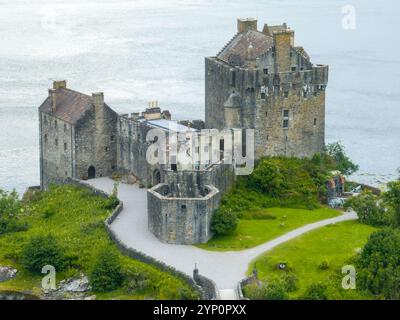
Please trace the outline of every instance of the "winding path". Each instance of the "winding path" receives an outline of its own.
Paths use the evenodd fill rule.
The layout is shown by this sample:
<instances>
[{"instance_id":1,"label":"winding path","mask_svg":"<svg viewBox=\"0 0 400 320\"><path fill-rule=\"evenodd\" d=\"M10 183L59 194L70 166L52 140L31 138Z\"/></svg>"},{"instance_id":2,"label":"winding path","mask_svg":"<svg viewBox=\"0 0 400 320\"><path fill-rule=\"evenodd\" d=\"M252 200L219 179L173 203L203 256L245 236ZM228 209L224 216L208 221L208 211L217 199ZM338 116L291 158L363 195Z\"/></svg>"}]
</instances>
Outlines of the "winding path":
<instances>
[{"instance_id":1,"label":"winding path","mask_svg":"<svg viewBox=\"0 0 400 320\"><path fill-rule=\"evenodd\" d=\"M339 222L357 219L357 215L353 213L346 213L340 216L312 223L291 231L281 236L253 248L240 251L231 251L217 252L204 250L193 246L183 245L175 245L162 243L148 230L147 215L147 196L146 189L141 189L136 186L120 183L118 193L118 197L124 202L124 208L110 227L126 245L153 257L191 276L196 263L201 274L213 280L218 287L222 299L233 299L236 286L240 280L244 278L249 264L252 260L261 254L285 242L314 229ZM112 191L114 181L108 178L100 178L87 181L89 184L108 193Z\"/></svg>"}]
</instances>

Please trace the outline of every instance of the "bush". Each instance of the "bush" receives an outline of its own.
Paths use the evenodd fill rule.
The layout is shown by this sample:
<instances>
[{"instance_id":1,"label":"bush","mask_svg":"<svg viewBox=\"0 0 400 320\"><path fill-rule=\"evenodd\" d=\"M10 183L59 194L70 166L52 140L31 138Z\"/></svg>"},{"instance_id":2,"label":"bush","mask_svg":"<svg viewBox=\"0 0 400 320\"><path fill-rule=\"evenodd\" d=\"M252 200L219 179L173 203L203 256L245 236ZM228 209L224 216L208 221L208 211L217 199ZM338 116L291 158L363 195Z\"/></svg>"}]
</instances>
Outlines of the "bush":
<instances>
[{"instance_id":1,"label":"bush","mask_svg":"<svg viewBox=\"0 0 400 320\"><path fill-rule=\"evenodd\" d=\"M374 195L369 191L364 191L359 195L351 198L345 202L344 208L348 209L351 208L357 213L360 222L366 224L373 226L387 226L393 223L393 215L384 207L379 202L380 198Z\"/></svg>"},{"instance_id":2,"label":"bush","mask_svg":"<svg viewBox=\"0 0 400 320\"><path fill-rule=\"evenodd\" d=\"M46 265L51 265L58 271L63 271L66 266L66 262L65 253L63 249L59 246L58 242L55 237L51 235L41 236L32 237L26 246L22 250L20 259L22 264L24 268L33 273L41 273L42 268Z\"/></svg>"},{"instance_id":3,"label":"bush","mask_svg":"<svg viewBox=\"0 0 400 320\"><path fill-rule=\"evenodd\" d=\"M238 222L238 218L236 214L229 210L224 210L224 208L218 208L214 213L212 217L211 224L211 230L217 235L224 235L228 234L232 232L236 229Z\"/></svg>"},{"instance_id":4,"label":"bush","mask_svg":"<svg viewBox=\"0 0 400 320\"><path fill-rule=\"evenodd\" d=\"M114 195L110 195L105 202L104 208L108 210L111 210L118 206L119 202L119 199Z\"/></svg>"},{"instance_id":5,"label":"bush","mask_svg":"<svg viewBox=\"0 0 400 320\"><path fill-rule=\"evenodd\" d=\"M287 292L287 287L284 281L279 280L275 280L268 283L265 291L265 299L268 300L286 300L289 298Z\"/></svg>"},{"instance_id":6,"label":"bush","mask_svg":"<svg viewBox=\"0 0 400 320\"><path fill-rule=\"evenodd\" d=\"M358 273L358 283L361 288L370 292L375 295L381 295L388 299L400 299L400 230L387 228L373 233L364 247L360 256L356 264Z\"/></svg>"},{"instance_id":7,"label":"bush","mask_svg":"<svg viewBox=\"0 0 400 320\"><path fill-rule=\"evenodd\" d=\"M293 292L297 290L298 288L298 284L297 286L298 281L297 277L293 274L288 274L283 277L284 284L287 292Z\"/></svg>"},{"instance_id":8,"label":"bush","mask_svg":"<svg viewBox=\"0 0 400 320\"><path fill-rule=\"evenodd\" d=\"M329 268L329 263L326 261L322 261L318 267L320 270L328 270Z\"/></svg>"},{"instance_id":9,"label":"bush","mask_svg":"<svg viewBox=\"0 0 400 320\"><path fill-rule=\"evenodd\" d=\"M302 298L304 300L328 300L327 287L325 284L321 283L315 283L309 286Z\"/></svg>"},{"instance_id":10,"label":"bush","mask_svg":"<svg viewBox=\"0 0 400 320\"><path fill-rule=\"evenodd\" d=\"M251 300L264 300L266 295L266 286L264 285L259 285L256 283L252 283L243 287L243 292L244 296Z\"/></svg>"},{"instance_id":11,"label":"bush","mask_svg":"<svg viewBox=\"0 0 400 320\"><path fill-rule=\"evenodd\" d=\"M116 289L121 286L124 280L124 277L119 259L117 255L114 251L108 250L102 250L99 255L90 275L90 283L94 291L101 292L111 291Z\"/></svg>"},{"instance_id":12,"label":"bush","mask_svg":"<svg viewBox=\"0 0 400 320\"><path fill-rule=\"evenodd\" d=\"M247 285L243 288L244 296L252 300L288 300L289 298L288 292L293 292L297 290L297 277L292 274L287 274L286 276L280 277L270 279L267 283L252 283Z\"/></svg>"},{"instance_id":13,"label":"bush","mask_svg":"<svg viewBox=\"0 0 400 320\"><path fill-rule=\"evenodd\" d=\"M147 289L150 286L151 282L146 276L141 273L135 273L131 275L130 275L128 280L127 289L128 293L133 293L139 291L143 291Z\"/></svg>"},{"instance_id":14,"label":"bush","mask_svg":"<svg viewBox=\"0 0 400 320\"><path fill-rule=\"evenodd\" d=\"M294 199L301 204L310 204L311 208L317 206L317 199L318 189L314 182L305 165L310 163L308 159L288 158L277 157L275 158L266 158L262 159L249 177L247 183L249 187L254 189L273 198Z\"/></svg>"}]
</instances>

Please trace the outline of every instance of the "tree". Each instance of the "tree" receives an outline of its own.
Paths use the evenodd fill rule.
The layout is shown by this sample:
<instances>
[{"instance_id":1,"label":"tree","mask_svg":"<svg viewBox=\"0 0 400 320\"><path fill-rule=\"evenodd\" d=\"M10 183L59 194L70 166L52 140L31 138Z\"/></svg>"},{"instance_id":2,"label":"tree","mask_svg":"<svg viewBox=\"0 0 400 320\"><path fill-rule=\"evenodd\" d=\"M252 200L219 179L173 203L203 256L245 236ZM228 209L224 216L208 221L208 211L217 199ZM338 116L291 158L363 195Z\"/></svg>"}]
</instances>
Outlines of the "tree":
<instances>
[{"instance_id":1,"label":"tree","mask_svg":"<svg viewBox=\"0 0 400 320\"><path fill-rule=\"evenodd\" d=\"M16 191L8 192L4 191L0 189L0 235L6 233L13 232L22 231L27 229L27 225L19 221L18 218L19 213L23 210L23 207Z\"/></svg>"},{"instance_id":2,"label":"tree","mask_svg":"<svg viewBox=\"0 0 400 320\"><path fill-rule=\"evenodd\" d=\"M381 203L379 197L371 193L373 192L366 190L368 191L363 191L360 195L353 197L346 201L344 206L346 209L351 208L357 213L360 222L366 224L374 226L388 226L392 224L393 220L393 216Z\"/></svg>"},{"instance_id":3,"label":"tree","mask_svg":"<svg viewBox=\"0 0 400 320\"><path fill-rule=\"evenodd\" d=\"M41 273L42 268L46 265L52 265L57 271L61 271L65 269L66 265L66 260L63 248L60 247L57 240L54 236L50 235L42 236L32 237L26 246L22 250L20 259L23 266L29 271L33 273Z\"/></svg>"},{"instance_id":4,"label":"tree","mask_svg":"<svg viewBox=\"0 0 400 320\"><path fill-rule=\"evenodd\" d=\"M336 169L340 171L342 174L346 175L350 175L359 170L359 166L353 163L347 155L346 155L344 146L339 142L335 142L335 143L328 144L326 147L326 152L329 156L333 158L336 163Z\"/></svg>"},{"instance_id":5,"label":"tree","mask_svg":"<svg viewBox=\"0 0 400 320\"><path fill-rule=\"evenodd\" d=\"M238 218L236 214L232 211L231 210L227 210L223 207L219 207L214 213L212 217L211 224L211 230L217 235L224 235L228 234L232 232L236 229L238 222Z\"/></svg>"},{"instance_id":6,"label":"tree","mask_svg":"<svg viewBox=\"0 0 400 320\"><path fill-rule=\"evenodd\" d=\"M364 247L362 253L357 261L358 283L361 288L370 291L373 295L382 296L388 299L400 299L400 230L392 228L387 228L373 233Z\"/></svg>"},{"instance_id":7,"label":"tree","mask_svg":"<svg viewBox=\"0 0 400 320\"><path fill-rule=\"evenodd\" d=\"M386 202L391 209L393 210L394 216L394 221L396 226L400 228L400 180L396 181L390 182L388 184L388 191L384 193L383 197Z\"/></svg>"},{"instance_id":8,"label":"tree","mask_svg":"<svg viewBox=\"0 0 400 320\"><path fill-rule=\"evenodd\" d=\"M90 275L90 282L92 287L94 291L101 292L111 291L116 289L121 286L124 280L124 276L120 262L117 254L113 251L106 249L101 251L93 268Z\"/></svg>"}]
</instances>

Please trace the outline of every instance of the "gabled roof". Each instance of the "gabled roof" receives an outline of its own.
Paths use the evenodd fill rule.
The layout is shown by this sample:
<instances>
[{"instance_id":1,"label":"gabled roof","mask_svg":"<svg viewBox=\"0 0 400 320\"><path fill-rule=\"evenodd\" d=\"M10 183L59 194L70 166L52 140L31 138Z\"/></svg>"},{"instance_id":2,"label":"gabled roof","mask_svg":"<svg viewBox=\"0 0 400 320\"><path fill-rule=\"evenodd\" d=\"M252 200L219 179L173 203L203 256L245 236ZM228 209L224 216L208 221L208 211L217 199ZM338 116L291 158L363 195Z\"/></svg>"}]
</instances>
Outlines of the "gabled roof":
<instances>
[{"instance_id":1,"label":"gabled roof","mask_svg":"<svg viewBox=\"0 0 400 320\"><path fill-rule=\"evenodd\" d=\"M236 34L232 39L222 50L217 56L217 58L233 66L243 66L246 58L249 46L252 45L254 58L256 58L260 56L269 50L273 45L273 38L261 32L254 30L249 30L244 32Z\"/></svg>"},{"instance_id":2,"label":"gabled roof","mask_svg":"<svg viewBox=\"0 0 400 320\"><path fill-rule=\"evenodd\" d=\"M47 97L46 99L39 108L40 111L51 115L55 117L71 124L76 124L77 121L82 118L86 111L90 110L93 106L92 100L92 96L88 95L66 88L57 88L56 91L56 109L54 113L52 110L52 102L50 97Z\"/></svg>"}]
</instances>

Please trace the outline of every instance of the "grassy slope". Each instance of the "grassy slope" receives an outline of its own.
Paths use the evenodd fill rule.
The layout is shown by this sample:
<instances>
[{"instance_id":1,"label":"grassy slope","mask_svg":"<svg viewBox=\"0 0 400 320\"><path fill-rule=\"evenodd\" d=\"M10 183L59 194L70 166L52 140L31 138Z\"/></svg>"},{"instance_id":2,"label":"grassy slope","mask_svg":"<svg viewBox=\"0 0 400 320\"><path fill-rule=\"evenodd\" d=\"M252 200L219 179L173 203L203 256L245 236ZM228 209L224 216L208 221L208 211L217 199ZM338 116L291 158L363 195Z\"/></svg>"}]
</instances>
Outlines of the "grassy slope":
<instances>
[{"instance_id":1,"label":"grassy slope","mask_svg":"<svg viewBox=\"0 0 400 320\"><path fill-rule=\"evenodd\" d=\"M119 253L124 270L128 273L140 273L150 280L151 286L142 292L131 293L123 288L114 292L98 294L98 298L137 299L151 298L156 299L171 299L178 298L178 290L183 287L189 288L186 283L154 267L121 255L116 247L107 235L103 222L112 211L105 209L106 200L92 194L87 190L71 186L56 187L44 194L42 199L32 202L22 218L29 223L29 231L7 234L0 236L0 265L8 265L16 267L19 271L17 278L0 284L0 290L26 291L34 293L40 293L41 276L34 276L24 271L18 263L18 257L24 245L31 236L50 233L54 235L62 246L67 249L67 254L76 256L76 262L74 267L62 273L57 274L58 281L82 271L87 274L90 270L100 249L107 247Z\"/></svg>"},{"instance_id":2,"label":"grassy slope","mask_svg":"<svg viewBox=\"0 0 400 320\"><path fill-rule=\"evenodd\" d=\"M341 212L327 208L323 208L312 210L285 208L269 208L267 209L261 209L265 212L276 217L276 219L240 219L237 229L230 235L215 237L211 239L208 243L198 245L198 247L209 250L223 251L232 250L241 250L253 247L275 238L292 230L300 227L306 224L334 217L340 214Z\"/></svg>"},{"instance_id":3,"label":"grassy slope","mask_svg":"<svg viewBox=\"0 0 400 320\"><path fill-rule=\"evenodd\" d=\"M260 279L267 280L271 277L282 275L284 271L277 269L277 264L281 262L286 262L290 271L298 277L298 291L294 292L293 297L297 297L304 293L305 289L312 283L321 282L329 285L330 298L335 299L349 299L370 298L358 291L341 289L341 284L342 276L340 273L342 266L346 265L349 259L356 254L357 249L362 248L366 242L368 237L375 229L375 228L362 224L356 221L349 221L323 227L321 229L315 230L279 246L273 250L264 254L250 264L248 273L250 273L256 263L257 268ZM322 261L327 261L329 264L329 270L320 270L318 267Z\"/></svg>"}]
</instances>

